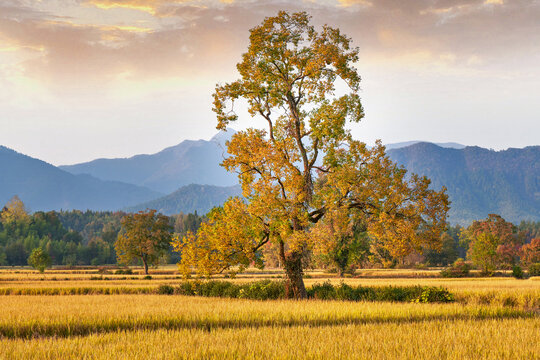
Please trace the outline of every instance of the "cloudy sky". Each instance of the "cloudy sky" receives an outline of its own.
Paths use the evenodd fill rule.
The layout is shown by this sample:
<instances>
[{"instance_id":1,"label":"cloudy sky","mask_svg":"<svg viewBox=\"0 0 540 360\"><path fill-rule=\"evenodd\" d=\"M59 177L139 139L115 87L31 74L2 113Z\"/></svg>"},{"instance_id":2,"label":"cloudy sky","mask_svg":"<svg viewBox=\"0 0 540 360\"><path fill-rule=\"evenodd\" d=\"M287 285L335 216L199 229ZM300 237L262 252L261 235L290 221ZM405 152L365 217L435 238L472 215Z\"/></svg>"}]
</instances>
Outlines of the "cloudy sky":
<instances>
[{"instance_id":1,"label":"cloudy sky","mask_svg":"<svg viewBox=\"0 0 540 360\"><path fill-rule=\"evenodd\" d=\"M366 119L352 129L356 137L370 143L379 138L388 143L411 140L451 141L497 149L540 144L540 0L268 0L1 0L0 5L0 144L58 165L86 161L100 157L122 157L155 152L186 139L207 139L216 133L216 121L211 109L211 95L216 84L237 79L235 65L247 47L249 29L281 10L310 12L314 25L328 24L341 29L361 50L357 68L363 79L361 96L366 110ZM247 119L234 125L241 129L251 123Z\"/></svg>"}]
</instances>

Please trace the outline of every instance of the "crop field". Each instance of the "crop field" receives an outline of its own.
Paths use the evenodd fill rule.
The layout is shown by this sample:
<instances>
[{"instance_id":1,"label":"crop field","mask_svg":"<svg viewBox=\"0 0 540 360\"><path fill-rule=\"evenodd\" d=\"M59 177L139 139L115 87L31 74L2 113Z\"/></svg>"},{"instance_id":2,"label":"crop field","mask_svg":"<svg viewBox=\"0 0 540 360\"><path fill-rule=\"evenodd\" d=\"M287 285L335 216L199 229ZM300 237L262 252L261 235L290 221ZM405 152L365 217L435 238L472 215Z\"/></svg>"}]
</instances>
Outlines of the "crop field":
<instances>
[{"instance_id":1,"label":"crop field","mask_svg":"<svg viewBox=\"0 0 540 360\"><path fill-rule=\"evenodd\" d=\"M39 274L34 271L5 269L0 273L0 359L60 359L75 358L98 359L238 359L288 359L292 358L323 359L540 359L540 279L487 278L441 279L430 277L414 278L412 270L381 271L369 277L350 278L342 280L354 286L409 285L442 286L454 294L457 301L450 303L372 302L333 301L252 300L173 295L159 295L155 290L161 285L177 286L182 282L172 268L155 271L149 280L139 274L127 275L97 274L95 270L57 270ZM231 280L238 283L266 278L279 281L280 271L251 272ZM327 281L338 284L342 281L321 272L308 273L306 286ZM83 294L67 289L89 289Z\"/></svg>"}]
</instances>

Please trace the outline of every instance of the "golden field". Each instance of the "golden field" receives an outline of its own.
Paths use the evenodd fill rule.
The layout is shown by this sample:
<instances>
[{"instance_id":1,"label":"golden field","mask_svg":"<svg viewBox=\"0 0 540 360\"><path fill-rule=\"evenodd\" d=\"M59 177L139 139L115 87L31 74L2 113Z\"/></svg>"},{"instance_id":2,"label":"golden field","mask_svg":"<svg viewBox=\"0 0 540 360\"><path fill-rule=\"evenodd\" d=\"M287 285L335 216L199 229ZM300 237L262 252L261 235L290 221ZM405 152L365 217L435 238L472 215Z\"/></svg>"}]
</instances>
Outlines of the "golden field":
<instances>
[{"instance_id":1,"label":"golden field","mask_svg":"<svg viewBox=\"0 0 540 360\"><path fill-rule=\"evenodd\" d=\"M27 270L16 272L9 269L0 271L0 293L9 289L27 289L26 295L0 295L0 342L0 359L61 359L76 358L99 359L164 359L173 358L196 359L293 359L297 358L318 359L540 359L540 319L539 314L540 278L517 280L510 278L472 278L462 279L412 278L406 270L380 271L385 275L345 279L351 285L375 286L380 285L419 285L442 286L454 293L458 301L449 304L325 301L312 300L302 301L278 300L268 301L159 295L152 293L160 284L177 285L180 281L171 269L152 274L152 280L143 280L141 275L104 275L102 280L89 280L98 276L94 271L57 271L40 274ZM80 288L145 289L149 291L132 294L120 292L114 295L79 295L61 296L31 295L31 290ZM253 273L230 280L240 282L268 277L275 278L280 272ZM326 281L325 274L313 272L306 280L307 284ZM327 278L332 282L340 283L341 279Z\"/></svg>"}]
</instances>

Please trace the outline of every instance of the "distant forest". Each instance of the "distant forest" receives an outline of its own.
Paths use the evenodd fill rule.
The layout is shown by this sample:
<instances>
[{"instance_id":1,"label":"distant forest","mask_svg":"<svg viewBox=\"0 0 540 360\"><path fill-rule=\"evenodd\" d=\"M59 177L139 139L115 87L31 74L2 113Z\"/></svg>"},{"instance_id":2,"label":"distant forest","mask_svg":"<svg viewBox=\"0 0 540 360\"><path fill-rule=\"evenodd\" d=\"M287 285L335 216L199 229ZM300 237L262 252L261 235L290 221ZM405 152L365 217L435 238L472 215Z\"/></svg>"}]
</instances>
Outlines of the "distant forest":
<instances>
[{"instance_id":1,"label":"distant forest","mask_svg":"<svg viewBox=\"0 0 540 360\"><path fill-rule=\"evenodd\" d=\"M56 211L27 213L21 201L17 199L7 204L0 213L0 266L22 266L27 265L28 258L33 249L40 247L50 255L53 265L75 266L94 265L118 265L114 245L121 228L121 220L126 214L125 212L95 211ZM443 244L440 251L426 250L421 254L414 254L405 259L393 259L382 249L375 248L372 242L366 242L360 267L373 267L418 264L434 266L445 266L452 263L459 258L465 258L467 253L467 245L460 241L461 225L449 226L443 237ZM175 233L182 238L188 231L196 232L206 216L195 213L186 214L182 213L168 217ZM517 225L517 231L524 233L526 244L534 238L540 238L540 222L524 221ZM276 251L271 245L264 250L266 266L279 266ZM305 258L313 267L324 267L328 265L324 260L316 256ZM180 256L171 249L163 259L162 263L177 263Z\"/></svg>"},{"instance_id":2,"label":"distant forest","mask_svg":"<svg viewBox=\"0 0 540 360\"><path fill-rule=\"evenodd\" d=\"M15 218L8 219L4 216L0 216L0 266L12 266L27 265L27 260L32 250L39 247L45 250L50 256L54 265L74 266L79 265L110 265L117 264L117 260L114 245L121 227L121 219L127 214L123 212L113 212L81 211L64 211L36 212L32 214L20 215ZM182 237L187 231L196 231L204 218L196 214L181 214L170 216L170 221L175 233ZM171 252L162 260L170 264L178 261L178 255ZM5 207L2 213L7 212Z\"/></svg>"}]
</instances>

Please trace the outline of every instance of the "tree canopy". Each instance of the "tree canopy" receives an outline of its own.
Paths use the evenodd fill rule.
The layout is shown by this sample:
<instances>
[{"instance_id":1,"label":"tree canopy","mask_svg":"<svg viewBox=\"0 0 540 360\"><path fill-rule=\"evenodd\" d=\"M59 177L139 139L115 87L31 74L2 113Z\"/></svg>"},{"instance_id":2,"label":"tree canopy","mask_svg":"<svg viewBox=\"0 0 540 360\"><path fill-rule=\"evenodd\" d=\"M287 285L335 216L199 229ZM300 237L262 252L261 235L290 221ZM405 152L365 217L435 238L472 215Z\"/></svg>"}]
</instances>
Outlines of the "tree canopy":
<instances>
[{"instance_id":1,"label":"tree canopy","mask_svg":"<svg viewBox=\"0 0 540 360\"><path fill-rule=\"evenodd\" d=\"M156 214L156 210L149 210L127 215L122 220L122 231L118 234L118 238L115 244L115 248L119 262L126 264L137 258L141 260L143 264L145 273L148 274L148 266L157 262L162 255L169 249L172 236L172 227L169 223L169 218L161 214Z\"/></svg>"},{"instance_id":2,"label":"tree canopy","mask_svg":"<svg viewBox=\"0 0 540 360\"><path fill-rule=\"evenodd\" d=\"M304 255L317 241L314 224L331 215L342 222L361 221L371 235L376 236L393 255L402 256L415 249L437 245L440 233L445 227L448 200L444 189L438 192L429 189L430 180L414 175L406 176L406 171L390 161L380 141L372 149L351 136L346 124L358 122L365 116L359 94L360 77L354 65L358 58L358 48L352 46L352 41L339 30L325 25L319 32L309 23L310 17L304 12L291 14L281 11L276 17L269 17L250 31L250 44L237 68L241 78L235 82L216 86L213 111L217 114L218 129L224 129L238 118L234 104L241 99L246 102L249 114L266 129L250 128L234 135L228 144L228 157L222 164L228 171L237 171L245 200L233 199L209 216L209 223L201 228L198 234L185 237L175 244L186 253L197 253L197 257L183 256L181 266L218 271L256 259L258 251L270 240L278 245L281 261L285 268L289 295L300 299L306 296L302 275ZM213 259L205 263L201 259Z\"/></svg>"}]
</instances>

